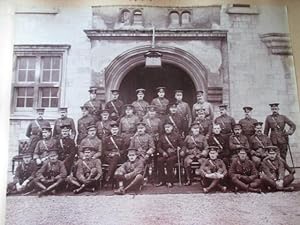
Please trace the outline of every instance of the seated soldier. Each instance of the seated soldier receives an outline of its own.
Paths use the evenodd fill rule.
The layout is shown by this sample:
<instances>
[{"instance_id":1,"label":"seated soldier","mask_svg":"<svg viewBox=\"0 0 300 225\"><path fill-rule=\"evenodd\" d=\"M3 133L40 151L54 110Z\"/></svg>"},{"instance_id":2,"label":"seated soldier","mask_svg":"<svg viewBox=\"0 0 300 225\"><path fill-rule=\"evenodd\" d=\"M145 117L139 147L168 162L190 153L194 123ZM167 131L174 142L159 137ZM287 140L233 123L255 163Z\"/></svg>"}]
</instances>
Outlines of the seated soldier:
<instances>
[{"instance_id":1,"label":"seated soldier","mask_svg":"<svg viewBox=\"0 0 300 225\"><path fill-rule=\"evenodd\" d=\"M257 171L253 162L247 158L247 152L245 148L240 148L238 151L238 158L234 159L229 169L229 175L232 181L232 182L235 186L235 191L238 191L238 189L246 191L255 192L259 193L262 191L259 189L260 181L258 171Z\"/></svg>"},{"instance_id":2,"label":"seated soldier","mask_svg":"<svg viewBox=\"0 0 300 225\"><path fill-rule=\"evenodd\" d=\"M52 137L52 133L51 131L52 129L50 125L48 127L48 125L42 127L42 140L38 141L38 142L35 149L33 157L35 159L38 166L41 166L43 162L47 160L48 158L49 151L56 148L57 144L57 140L56 139Z\"/></svg>"},{"instance_id":3,"label":"seated soldier","mask_svg":"<svg viewBox=\"0 0 300 225\"><path fill-rule=\"evenodd\" d=\"M174 181L173 169L175 165L178 160L178 152L182 148L183 144L182 138L181 137L174 129L173 123L171 122L166 122L163 127L164 128L164 132L160 137L157 148L159 153L159 155L157 161L158 179L160 182L156 185L157 187L161 186L166 185L169 187L173 187L173 179ZM165 174L165 165L166 163L166 168L167 174Z\"/></svg>"},{"instance_id":4,"label":"seated soldier","mask_svg":"<svg viewBox=\"0 0 300 225\"><path fill-rule=\"evenodd\" d=\"M191 126L191 134L189 135L185 138L181 154L183 156L185 156L184 161L184 165L186 173L187 178L187 182L183 185L190 185L192 184L191 177L191 163L195 161L200 163L201 164L204 162L208 155L207 147L208 147L206 139L201 133L200 135L200 128L198 123L193 123Z\"/></svg>"},{"instance_id":5,"label":"seated soldier","mask_svg":"<svg viewBox=\"0 0 300 225\"><path fill-rule=\"evenodd\" d=\"M108 182L110 181L117 167L118 163L120 163L124 158L124 142L123 138L119 135L119 130L118 123L114 121L110 124L111 129L110 130L111 135L105 138L103 144L103 155L104 163L106 163L109 165L108 168L107 173L105 177L105 181Z\"/></svg>"},{"instance_id":6,"label":"seated soldier","mask_svg":"<svg viewBox=\"0 0 300 225\"><path fill-rule=\"evenodd\" d=\"M105 109L101 111L101 120L96 123L97 133L97 137L101 140L103 141L106 137L110 135L110 124L112 121L109 116L109 111L106 109Z\"/></svg>"},{"instance_id":7,"label":"seated soldier","mask_svg":"<svg viewBox=\"0 0 300 225\"><path fill-rule=\"evenodd\" d=\"M19 164L17 168L12 182L8 184L7 189L7 194L12 194L28 192L32 190L33 188L33 179L34 179L37 168L35 161L32 160L32 154L30 153L24 153L22 156L22 160L21 164Z\"/></svg>"},{"instance_id":8,"label":"seated soldier","mask_svg":"<svg viewBox=\"0 0 300 225\"><path fill-rule=\"evenodd\" d=\"M74 138L73 139L70 135L71 130L71 126L69 125L63 125L59 128L61 129L61 134L58 139L57 144L58 146L59 160L63 161L64 163L68 174L70 174L72 167L74 162L75 156L77 153L77 147L76 149Z\"/></svg>"},{"instance_id":9,"label":"seated soldier","mask_svg":"<svg viewBox=\"0 0 300 225\"><path fill-rule=\"evenodd\" d=\"M250 151L252 161L254 162L257 169L260 169L260 165L262 160L267 156L267 153L265 151L265 147L268 146L272 145L270 138L262 132L262 122L258 122L254 123L255 134L250 137L249 142L251 153Z\"/></svg>"},{"instance_id":10,"label":"seated soldier","mask_svg":"<svg viewBox=\"0 0 300 225\"><path fill-rule=\"evenodd\" d=\"M274 146L267 146L266 149L267 149L268 155L262 162L262 173L261 177L262 183L269 189L267 190L282 191L293 191L295 187L289 186L292 182L293 182L294 178L293 172L287 175L285 175L285 166L284 162L279 156L279 152L278 147Z\"/></svg>"},{"instance_id":11,"label":"seated soldier","mask_svg":"<svg viewBox=\"0 0 300 225\"><path fill-rule=\"evenodd\" d=\"M102 170L101 163L100 159L92 158L93 153L95 149L89 146L83 146L83 151L84 157L83 159L79 159L76 166L76 173L75 177L71 175L67 177L67 182L71 185L75 186L77 188L72 191L76 194L77 194L83 191L89 191L94 192L99 185L99 181L102 175Z\"/></svg>"},{"instance_id":12,"label":"seated soldier","mask_svg":"<svg viewBox=\"0 0 300 225\"><path fill-rule=\"evenodd\" d=\"M137 151L136 149L128 149L128 155L127 153L128 158L128 161L123 164L115 171L115 175L114 176L117 181L118 181L119 185L119 189L115 190L114 193L119 195L123 195L127 192L131 190L136 190L134 189L140 188L143 183L144 179L143 177L144 169L144 162L138 158Z\"/></svg>"},{"instance_id":13,"label":"seated soldier","mask_svg":"<svg viewBox=\"0 0 300 225\"><path fill-rule=\"evenodd\" d=\"M222 160L217 158L218 156L218 149L220 148L213 146L209 146L208 151L209 149L209 158L205 160L202 164L200 168L200 173L203 179L203 189L204 193L208 193L209 192L216 187L218 187L222 192L226 192L227 188L226 186L221 185L221 182L226 175L227 174L227 170L225 165L223 161Z\"/></svg>"},{"instance_id":14,"label":"seated soldier","mask_svg":"<svg viewBox=\"0 0 300 225\"><path fill-rule=\"evenodd\" d=\"M210 117L206 117L205 111L202 109L196 109L196 115L197 115L194 121L194 123L198 123L201 129L201 133L208 139L212 132L212 127L213 123L212 122L209 118Z\"/></svg>"},{"instance_id":15,"label":"seated soldier","mask_svg":"<svg viewBox=\"0 0 300 225\"><path fill-rule=\"evenodd\" d=\"M36 187L41 190L38 194L39 197L46 194L50 193L55 194L57 189L61 186L65 179L67 175L67 172L63 162L59 160L58 159L58 155L57 150L54 149L49 152L49 160L44 163L42 167L38 170L36 174L36 178L34 180Z\"/></svg>"},{"instance_id":16,"label":"seated soldier","mask_svg":"<svg viewBox=\"0 0 300 225\"><path fill-rule=\"evenodd\" d=\"M244 148L249 149L249 144L248 140L246 136L242 134L242 126L239 124L235 124L233 127L233 133L229 138L229 149L231 157L231 160L237 158L237 150L241 148Z\"/></svg>"},{"instance_id":17,"label":"seated soldier","mask_svg":"<svg viewBox=\"0 0 300 225\"><path fill-rule=\"evenodd\" d=\"M130 148L133 149L137 149L138 152L137 153L140 159L145 161L144 162L146 163L152 155L154 153L155 149L154 141L152 137L152 136L147 133L146 132L146 124L142 122L138 122L140 123L137 123L137 130L136 134L132 137L130 144Z\"/></svg>"},{"instance_id":18,"label":"seated soldier","mask_svg":"<svg viewBox=\"0 0 300 225\"><path fill-rule=\"evenodd\" d=\"M79 157L82 158L84 157L83 150L83 146L86 146L91 147L95 149L94 156L93 154L92 158L100 158L102 154L102 142L96 135L96 126L92 124L93 125L91 125L87 127L88 131L88 136L84 138L81 142L79 146Z\"/></svg>"}]
</instances>

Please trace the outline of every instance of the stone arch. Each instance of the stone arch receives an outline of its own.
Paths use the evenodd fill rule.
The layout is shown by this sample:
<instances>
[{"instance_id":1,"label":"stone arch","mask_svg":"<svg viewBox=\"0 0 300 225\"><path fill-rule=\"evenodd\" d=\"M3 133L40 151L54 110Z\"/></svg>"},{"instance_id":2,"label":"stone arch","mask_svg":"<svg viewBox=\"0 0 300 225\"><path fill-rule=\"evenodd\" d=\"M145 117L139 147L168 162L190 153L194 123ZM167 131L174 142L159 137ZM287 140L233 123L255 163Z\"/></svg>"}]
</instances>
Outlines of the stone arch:
<instances>
[{"instance_id":1,"label":"stone arch","mask_svg":"<svg viewBox=\"0 0 300 225\"><path fill-rule=\"evenodd\" d=\"M152 48L149 44L145 46L138 47L129 50L121 54L114 59L108 66L105 71L105 93L106 98L110 97L110 89L118 89L122 81L129 71L141 64L145 63L145 59L144 54ZM207 94L207 70L196 57L182 49L173 47L158 46L154 49L162 53L162 63L169 63L179 67L185 71L189 75L193 82L197 90L204 90Z\"/></svg>"}]
</instances>

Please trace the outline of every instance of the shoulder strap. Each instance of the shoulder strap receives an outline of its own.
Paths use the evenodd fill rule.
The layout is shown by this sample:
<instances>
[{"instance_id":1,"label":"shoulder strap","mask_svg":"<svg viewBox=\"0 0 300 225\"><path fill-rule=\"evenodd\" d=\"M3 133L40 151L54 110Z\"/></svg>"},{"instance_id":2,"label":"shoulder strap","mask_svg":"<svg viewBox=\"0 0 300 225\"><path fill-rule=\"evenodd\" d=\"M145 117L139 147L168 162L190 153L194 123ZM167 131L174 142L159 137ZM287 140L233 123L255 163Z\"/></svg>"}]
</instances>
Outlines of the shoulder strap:
<instances>
[{"instance_id":1,"label":"shoulder strap","mask_svg":"<svg viewBox=\"0 0 300 225\"><path fill-rule=\"evenodd\" d=\"M176 130L177 129L178 131L178 128L175 122L172 117L172 116L169 115L169 118L170 120L173 124Z\"/></svg>"},{"instance_id":2,"label":"shoulder strap","mask_svg":"<svg viewBox=\"0 0 300 225\"><path fill-rule=\"evenodd\" d=\"M112 136L111 135L110 139L115 147L115 148L119 150L119 148Z\"/></svg>"},{"instance_id":3,"label":"shoulder strap","mask_svg":"<svg viewBox=\"0 0 300 225\"><path fill-rule=\"evenodd\" d=\"M164 106L163 105L160 99L158 97L158 101L160 105L160 106Z\"/></svg>"},{"instance_id":4,"label":"shoulder strap","mask_svg":"<svg viewBox=\"0 0 300 225\"><path fill-rule=\"evenodd\" d=\"M173 145L167 136L168 135L164 135L165 139L168 143L170 146L171 147L174 149L175 149L174 145Z\"/></svg>"},{"instance_id":5,"label":"shoulder strap","mask_svg":"<svg viewBox=\"0 0 300 225\"><path fill-rule=\"evenodd\" d=\"M260 146L264 148L265 147L261 140L255 135L255 138L258 142Z\"/></svg>"},{"instance_id":6,"label":"shoulder strap","mask_svg":"<svg viewBox=\"0 0 300 225\"><path fill-rule=\"evenodd\" d=\"M216 142L220 149L223 149L223 147L215 136L213 136L213 140Z\"/></svg>"},{"instance_id":7,"label":"shoulder strap","mask_svg":"<svg viewBox=\"0 0 300 225\"><path fill-rule=\"evenodd\" d=\"M60 146L61 146L63 150L65 150L62 139L61 137L59 141L60 142Z\"/></svg>"},{"instance_id":8,"label":"shoulder strap","mask_svg":"<svg viewBox=\"0 0 300 225\"><path fill-rule=\"evenodd\" d=\"M82 161L84 166L90 171L91 171L91 169L87 164L85 161Z\"/></svg>"},{"instance_id":9,"label":"shoulder strap","mask_svg":"<svg viewBox=\"0 0 300 225\"><path fill-rule=\"evenodd\" d=\"M40 130L41 128L41 127L37 120L34 121L36 125L37 125Z\"/></svg>"},{"instance_id":10,"label":"shoulder strap","mask_svg":"<svg viewBox=\"0 0 300 225\"><path fill-rule=\"evenodd\" d=\"M112 102L114 101L111 101L111 105L112 105L116 113L119 113L114 103Z\"/></svg>"},{"instance_id":11,"label":"shoulder strap","mask_svg":"<svg viewBox=\"0 0 300 225\"><path fill-rule=\"evenodd\" d=\"M92 102L90 100L89 102L90 106L95 110L96 109Z\"/></svg>"},{"instance_id":12,"label":"shoulder strap","mask_svg":"<svg viewBox=\"0 0 300 225\"><path fill-rule=\"evenodd\" d=\"M194 143L196 146L197 148L198 146L198 145L195 140L192 134L191 137L191 138Z\"/></svg>"},{"instance_id":13,"label":"shoulder strap","mask_svg":"<svg viewBox=\"0 0 300 225\"><path fill-rule=\"evenodd\" d=\"M234 135L234 139L239 143L237 144L241 144L240 140L235 136Z\"/></svg>"},{"instance_id":14,"label":"shoulder strap","mask_svg":"<svg viewBox=\"0 0 300 225\"><path fill-rule=\"evenodd\" d=\"M272 119L275 123L276 128L280 129L280 127L277 122L273 116L271 116Z\"/></svg>"},{"instance_id":15,"label":"shoulder strap","mask_svg":"<svg viewBox=\"0 0 300 225\"><path fill-rule=\"evenodd\" d=\"M48 152L49 149L47 145L46 144L45 140L44 139L42 142Z\"/></svg>"}]
</instances>

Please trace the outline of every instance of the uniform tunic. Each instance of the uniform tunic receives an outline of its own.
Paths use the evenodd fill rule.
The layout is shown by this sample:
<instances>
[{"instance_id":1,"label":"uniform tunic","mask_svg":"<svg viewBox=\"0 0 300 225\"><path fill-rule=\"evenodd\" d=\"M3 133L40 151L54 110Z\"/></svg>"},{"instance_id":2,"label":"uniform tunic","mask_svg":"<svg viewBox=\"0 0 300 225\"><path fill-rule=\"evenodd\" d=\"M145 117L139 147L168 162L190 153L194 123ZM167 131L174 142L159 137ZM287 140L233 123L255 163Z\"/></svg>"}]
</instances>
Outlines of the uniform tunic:
<instances>
[{"instance_id":1,"label":"uniform tunic","mask_svg":"<svg viewBox=\"0 0 300 225\"><path fill-rule=\"evenodd\" d=\"M219 124L221 128L221 133L223 134L227 134L227 135L232 133L233 129L234 124L235 126L235 122L234 118L231 117L226 114L220 116L215 119L215 124Z\"/></svg>"},{"instance_id":2,"label":"uniform tunic","mask_svg":"<svg viewBox=\"0 0 300 225\"><path fill-rule=\"evenodd\" d=\"M102 153L102 142L97 136L91 137L92 136L88 136L82 140L79 146L79 152L83 153L83 147L89 147L94 148L96 152L95 153L97 157L97 158L101 157Z\"/></svg>"},{"instance_id":3,"label":"uniform tunic","mask_svg":"<svg viewBox=\"0 0 300 225\"><path fill-rule=\"evenodd\" d=\"M123 155L125 150L124 146L124 142L123 138L119 135L110 135L105 138L103 142L103 154L105 158L110 157L110 153L118 153L121 155Z\"/></svg>"},{"instance_id":4,"label":"uniform tunic","mask_svg":"<svg viewBox=\"0 0 300 225\"><path fill-rule=\"evenodd\" d=\"M132 103L133 107L134 105L135 112L139 119L139 120L143 120L142 119L145 115L147 110L147 106L149 106L149 103L143 100L137 100Z\"/></svg>"},{"instance_id":5,"label":"uniform tunic","mask_svg":"<svg viewBox=\"0 0 300 225\"><path fill-rule=\"evenodd\" d=\"M51 138L41 140L38 142L34 151L34 155L41 159L48 157L49 152L57 147L57 140L55 138L51 137Z\"/></svg>"},{"instance_id":6,"label":"uniform tunic","mask_svg":"<svg viewBox=\"0 0 300 225\"><path fill-rule=\"evenodd\" d=\"M67 172L63 162L59 160L57 162L53 163L49 161L43 164L43 166L37 171L36 176L39 180L43 178L48 179L62 179L66 178L67 174Z\"/></svg>"},{"instance_id":7,"label":"uniform tunic","mask_svg":"<svg viewBox=\"0 0 300 225\"><path fill-rule=\"evenodd\" d=\"M88 132L87 127L93 124L95 124L95 119L94 121L93 115L92 117L89 113L88 115L81 117L78 121L78 129L77 144L81 144L79 143L87 136Z\"/></svg>"},{"instance_id":8,"label":"uniform tunic","mask_svg":"<svg viewBox=\"0 0 300 225\"><path fill-rule=\"evenodd\" d=\"M100 115L102 108L101 102L99 100L95 99L96 100L90 100L85 103L84 106L88 108L89 114L92 115L95 121L98 121L100 117Z\"/></svg>"},{"instance_id":9,"label":"uniform tunic","mask_svg":"<svg viewBox=\"0 0 300 225\"><path fill-rule=\"evenodd\" d=\"M213 124L211 120L208 118L201 119L196 117L194 123L197 122L199 124L200 128L200 132L205 136L209 136L212 132L212 128Z\"/></svg>"},{"instance_id":10,"label":"uniform tunic","mask_svg":"<svg viewBox=\"0 0 300 225\"><path fill-rule=\"evenodd\" d=\"M161 98L157 97L152 100L151 105L155 105L157 108L157 112L160 118L163 119L163 118L167 113L167 108L169 104L169 100L165 98Z\"/></svg>"},{"instance_id":11,"label":"uniform tunic","mask_svg":"<svg viewBox=\"0 0 300 225\"><path fill-rule=\"evenodd\" d=\"M143 121L146 125L146 132L152 136L155 141L158 141L159 135L161 133L162 129L162 123L160 119L156 117L152 118L145 116L143 119Z\"/></svg>"},{"instance_id":12,"label":"uniform tunic","mask_svg":"<svg viewBox=\"0 0 300 225\"><path fill-rule=\"evenodd\" d=\"M240 135L236 135L232 134L229 138L229 149L232 157L233 156L237 154L237 150L242 147L249 149L249 143L247 137L241 134Z\"/></svg>"},{"instance_id":13,"label":"uniform tunic","mask_svg":"<svg viewBox=\"0 0 300 225\"><path fill-rule=\"evenodd\" d=\"M173 127L174 131L181 135L184 130L184 121L182 116L178 114L168 114L165 118L165 119L164 123L169 122L167 123L172 123L173 125Z\"/></svg>"},{"instance_id":14,"label":"uniform tunic","mask_svg":"<svg viewBox=\"0 0 300 225\"><path fill-rule=\"evenodd\" d=\"M212 105L208 102L205 102L201 103L197 102L193 105L192 110L193 118L196 118L196 110L202 109L203 111L204 109L205 115L208 119L213 120L214 118L214 114Z\"/></svg>"},{"instance_id":15,"label":"uniform tunic","mask_svg":"<svg viewBox=\"0 0 300 225\"><path fill-rule=\"evenodd\" d=\"M97 135L99 139L103 140L108 136L110 135L110 131L111 127L110 125L112 121L110 120L101 120L96 123L97 133Z\"/></svg>"},{"instance_id":16,"label":"uniform tunic","mask_svg":"<svg viewBox=\"0 0 300 225\"><path fill-rule=\"evenodd\" d=\"M241 175L250 177L253 180L257 178L258 178L258 172L255 167L254 163L250 160L249 159L245 159L245 161L241 161L238 157L237 159L233 161L229 169L229 175L230 177L234 177L236 175Z\"/></svg>"},{"instance_id":17,"label":"uniform tunic","mask_svg":"<svg viewBox=\"0 0 300 225\"><path fill-rule=\"evenodd\" d=\"M285 175L285 169L283 161L281 160L277 157L274 161L269 160L271 159L266 158L263 160L262 165L262 170L265 175L269 178L273 180L278 179L283 179Z\"/></svg>"},{"instance_id":18,"label":"uniform tunic","mask_svg":"<svg viewBox=\"0 0 300 225\"><path fill-rule=\"evenodd\" d=\"M55 121L54 125L53 134L54 137L59 136L61 133L61 126L66 125L71 127L71 132L73 137L75 138L76 134L75 124L73 119L68 117L66 118L59 118Z\"/></svg>"},{"instance_id":19,"label":"uniform tunic","mask_svg":"<svg viewBox=\"0 0 300 225\"><path fill-rule=\"evenodd\" d=\"M177 113L183 120L183 131L186 132L187 132L192 119L192 116L190 107L187 102L179 101L181 102L177 102Z\"/></svg>"},{"instance_id":20,"label":"uniform tunic","mask_svg":"<svg viewBox=\"0 0 300 225\"><path fill-rule=\"evenodd\" d=\"M69 137L61 137L57 140L57 144L59 153L59 159L63 161L67 170L68 174L71 172L71 169L74 162L75 155L77 154L77 148L76 148L74 140Z\"/></svg>"},{"instance_id":21,"label":"uniform tunic","mask_svg":"<svg viewBox=\"0 0 300 225\"><path fill-rule=\"evenodd\" d=\"M143 175L144 171L144 164L142 159L141 161L138 157L134 162L130 162L129 160L121 165L116 171L115 174L119 174L123 175L127 174L128 178L128 180L133 180L136 176L140 174Z\"/></svg>"},{"instance_id":22,"label":"uniform tunic","mask_svg":"<svg viewBox=\"0 0 300 225\"><path fill-rule=\"evenodd\" d=\"M80 182L85 182L85 181L91 174L91 172L95 175L91 177L97 180L101 177L102 173L101 161L98 159L94 159L90 158L92 159L79 159L77 166L76 177Z\"/></svg>"},{"instance_id":23,"label":"uniform tunic","mask_svg":"<svg viewBox=\"0 0 300 225\"><path fill-rule=\"evenodd\" d=\"M150 148L152 148L152 152L149 154L153 154L155 150L155 146L154 141L151 135L150 135L146 133L141 135L139 134L137 134L133 136L130 143L130 147L129 148L137 149L138 151L138 156L140 156L144 158L147 152Z\"/></svg>"},{"instance_id":24,"label":"uniform tunic","mask_svg":"<svg viewBox=\"0 0 300 225\"><path fill-rule=\"evenodd\" d=\"M202 135L200 134L195 136L193 135L187 135L184 141L183 147L184 145L184 150L186 151L186 155L192 155L199 158L201 157L205 157L208 155L207 148L208 146L206 138Z\"/></svg>"},{"instance_id":25,"label":"uniform tunic","mask_svg":"<svg viewBox=\"0 0 300 225\"><path fill-rule=\"evenodd\" d=\"M250 117L246 117L242 119L239 122L240 125L241 123L243 134L248 138L249 138L255 133L254 124L255 122L256 124L257 120Z\"/></svg>"},{"instance_id":26,"label":"uniform tunic","mask_svg":"<svg viewBox=\"0 0 300 225\"><path fill-rule=\"evenodd\" d=\"M111 119L115 121L119 120L119 119L122 115L123 114L122 109L124 105L123 101L122 101L118 99L114 100L112 100L106 103L105 108L106 109L109 111L110 117Z\"/></svg>"},{"instance_id":27,"label":"uniform tunic","mask_svg":"<svg viewBox=\"0 0 300 225\"><path fill-rule=\"evenodd\" d=\"M251 136L249 140L249 145L253 155L254 153L256 156L260 155L258 156L262 157L266 155L264 148L268 146L272 145L270 138L266 135L262 134L261 135L255 134Z\"/></svg>"},{"instance_id":28,"label":"uniform tunic","mask_svg":"<svg viewBox=\"0 0 300 225\"><path fill-rule=\"evenodd\" d=\"M212 159L206 159L202 164L200 168L200 173L204 178L206 174L217 173L223 174L225 176L227 174L227 170L225 165L223 161L220 159L210 160Z\"/></svg>"},{"instance_id":29,"label":"uniform tunic","mask_svg":"<svg viewBox=\"0 0 300 225\"><path fill-rule=\"evenodd\" d=\"M23 161L16 169L16 171L14 176L13 181L15 184L18 183L22 184L25 180L33 180L34 177L37 170L37 166L35 162L36 161L31 160L30 163L26 164Z\"/></svg>"}]
</instances>

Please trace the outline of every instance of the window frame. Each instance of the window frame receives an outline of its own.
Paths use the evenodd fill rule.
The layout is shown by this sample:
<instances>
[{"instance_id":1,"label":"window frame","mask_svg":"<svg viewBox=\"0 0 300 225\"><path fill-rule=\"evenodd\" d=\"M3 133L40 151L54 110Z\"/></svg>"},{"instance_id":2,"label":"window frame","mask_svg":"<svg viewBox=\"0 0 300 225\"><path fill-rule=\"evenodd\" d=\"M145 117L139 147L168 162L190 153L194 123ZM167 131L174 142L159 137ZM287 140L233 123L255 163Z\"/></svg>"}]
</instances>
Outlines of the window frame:
<instances>
[{"instance_id":1,"label":"window frame","mask_svg":"<svg viewBox=\"0 0 300 225\"><path fill-rule=\"evenodd\" d=\"M45 115L52 116L56 115L59 107L65 104L65 95L66 77L67 57L69 50L71 46L69 45L64 44L60 45L14 45L13 68L13 72L11 90L12 91L11 106L11 118L31 118L34 114L35 108L41 106L41 91L43 87L55 87L60 89L58 94L59 98L57 107L47 107L45 111ZM60 73L58 82L42 82L42 57L60 57ZM17 77L18 67L18 57L35 57L36 62L35 69L35 77L34 82L19 82ZM17 87L34 87L34 94L33 107L17 107Z\"/></svg>"}]
</instances>

